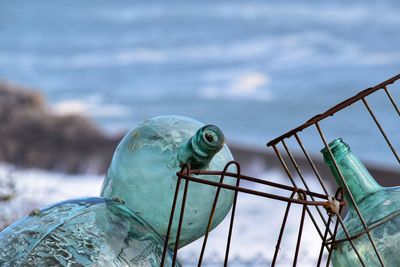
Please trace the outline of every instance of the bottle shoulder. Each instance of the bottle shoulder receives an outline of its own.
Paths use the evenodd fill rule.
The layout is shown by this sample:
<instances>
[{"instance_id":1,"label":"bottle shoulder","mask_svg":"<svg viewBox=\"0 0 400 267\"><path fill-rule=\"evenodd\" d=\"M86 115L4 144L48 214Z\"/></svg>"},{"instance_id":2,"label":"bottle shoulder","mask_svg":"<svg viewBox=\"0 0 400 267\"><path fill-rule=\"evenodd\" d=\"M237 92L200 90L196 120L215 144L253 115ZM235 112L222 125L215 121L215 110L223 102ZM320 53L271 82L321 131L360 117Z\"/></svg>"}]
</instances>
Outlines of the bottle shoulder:
<instances>
[{"instance_id":1,"label":"bottle shoulder","mask_svg":"<svg viewBox=\"0 0 400 267\"><path fill-rule=\"evenodd\" d=\"M115 262L136 261L145 261L147 257L141 258L134 258L138 255L155 255L155 248L159 249L163 245L162 238L146 223L136 214L125 207L122 203L102 198L80 198L61 202L37 211L33 214L18 221L0 233L0 265L21 265L25 264L37 266L46 266L52 261L57 261L57 265L61 266L75 264L86 266L99 263ZM144 240L143 244L135 241L139 239ZM120 253L116 254L118 249Z\"/></svg>"},{"instance_id":2,"label":"bottle shoulder","mask_svg":"<svg viewBox=\"0 0 400 267\"><path fill-rule=\"evenodd\" d=\"M400 211L400 187L381 187L381 189L364 197L358 204L358 207L367 225L370 226L375 224L387 217L392 215ZM355 209L350 206L347 214L344 220L346 227L351 235L356 234L364 230L363 226ZM339 238L344 238L344 234L342 231Z\"/></svg>"}]
</instances>

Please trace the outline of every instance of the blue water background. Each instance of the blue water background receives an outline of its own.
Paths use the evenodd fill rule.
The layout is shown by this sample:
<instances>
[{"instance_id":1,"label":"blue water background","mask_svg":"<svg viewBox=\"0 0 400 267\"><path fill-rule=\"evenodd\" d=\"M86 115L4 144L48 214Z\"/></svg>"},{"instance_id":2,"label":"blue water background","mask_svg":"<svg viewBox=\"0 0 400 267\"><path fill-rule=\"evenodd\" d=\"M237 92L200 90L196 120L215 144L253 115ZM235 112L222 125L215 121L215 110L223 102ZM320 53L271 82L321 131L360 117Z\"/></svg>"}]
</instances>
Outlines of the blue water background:
<instances>
[{"instance_id":1,"label":"blue water background","mask_svg":"<svg viewBox=\"0 0 400 267\"><path fill-rule=\"evenodd\" d=\"M51 105L60 110L77 109L92 117L108 132L112 133L131 128L141 121L158 115L177 114L189 116L205 122L219 125L227 135L229 141L247 144L263 148L266 142L301 123L360 90L376 84L400 72L400 1L394 1L239 1L90 1L67 0L20 1L0 1L0 78L42 90ZM342 135L363 158L388 165L394 162L383 140L361 105L323 124L327 131L328 140ZM385 126L398 148L398 132L400 120L384 97L379 97L371 103L379 116L385 120ZM316 154L323 145L312 131L304 133L305 144ZM400 89L398 83L392 91L396 98Z\"/></svg>"}]
</instances>

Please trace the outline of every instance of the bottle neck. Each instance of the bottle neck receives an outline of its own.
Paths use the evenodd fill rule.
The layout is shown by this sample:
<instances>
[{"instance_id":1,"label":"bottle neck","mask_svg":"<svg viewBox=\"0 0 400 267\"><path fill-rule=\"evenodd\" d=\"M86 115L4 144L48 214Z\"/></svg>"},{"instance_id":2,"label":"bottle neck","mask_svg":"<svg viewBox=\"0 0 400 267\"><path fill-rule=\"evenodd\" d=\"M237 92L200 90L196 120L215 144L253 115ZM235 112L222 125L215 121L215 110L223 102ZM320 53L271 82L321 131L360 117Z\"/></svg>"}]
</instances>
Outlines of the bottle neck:
<instances>
[{"instance_id":1,"label":"bottle neck","mask_svg":"<svg viewBox=\"0 0 400 267\"><path fill-rule=\"evenodd\" d=\"M381 187L374 179L361 161L351 152L350 147L339 138L330 143L329 146L346 184L357 205L367 196L381 189ZM353 206L349 193L346 189L330 155L328 150L325 147L321 152L323 153L325 161L328 165L335 178L337 184L345 190L345 197L349 205Z\"/></svg>"},{"instance_id":2,"label":"bottle neck","mask_svg":"<svg viewBox=\"0 0 400 267\"><path fill-rule=\"evenodd\" d=\"M217 127L213 125L206 125L199 129L187 142L182 145L178 154L178 159L181 165L185 163L188 163L192 169L202 169L207 168L212 159L216 153L220 151L224 145L224 136L221 130Z\"/></svg>"}]
</instances>

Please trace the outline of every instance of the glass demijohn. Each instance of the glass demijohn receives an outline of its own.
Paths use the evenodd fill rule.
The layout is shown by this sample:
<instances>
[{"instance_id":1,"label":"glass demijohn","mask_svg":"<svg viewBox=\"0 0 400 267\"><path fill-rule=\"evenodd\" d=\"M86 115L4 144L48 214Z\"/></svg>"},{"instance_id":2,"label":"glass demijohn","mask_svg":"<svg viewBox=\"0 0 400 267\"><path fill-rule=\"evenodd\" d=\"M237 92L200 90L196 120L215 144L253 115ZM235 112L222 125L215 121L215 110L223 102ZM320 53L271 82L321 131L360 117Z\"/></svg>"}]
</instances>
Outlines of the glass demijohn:
<instances>
[{"instance_id":1,"label":"glass demijohn","mask_svg":"<svg viewBox=\"0 0 400 267\"><path fill-rule=\"evenodd\" d=\"M383 187L378 184L368 171L363 164L351 151L348 145L339 138L329 144L330 149L348 187L350 192L345 192L345 198L348 205L348 212L344 220L345 225L350 235L353 239L355 246L366 266L381 266L372 245L356 212L355 207L350 197L351 194L365 221L370 230L371 235L382 257L385 266L400 266L400 220L400 187ZM349 241L345 241L346 235L340 226L336 238L338 242L334 244L334 248L332 260L333 266L341 266L345 267L350 266L362 266L360 261L353 249ZM325 160L333 174L339 186L345 189L338 172L326 147L322 151Z\"/></svg>"},{"instance_id":2,"label":"glass demijohn","mask_svg":"<svg viewBox=\"0 0 400 267\"><path fill-rule=\"evenodd\" d=\"M147 223L121 203L103 198L81 198L58 203L41 210L36 210L29 216L23 218L8 227L0 233L0 266L107 266L111 267L128 266L144 266L153 267L160 266L164 242L162 238ZM168 251L165 266L172 266L172 254Z\"/></svg>"},{"instance_id":3,"label":"glass demijohn","mask_svg":"<svg viewBox=\"0 0 400 267\"><path fill-rule=\"evenodd\" d=\"M205 125L195 120L179 116L163 116L148 120L138 126L127 133L118 146L115 152L100 195L107 198L121 198L131 210L137 213L163 236L166 235L174 194L177 182L177 173L184 163L189 163L192 169L213 170L221 171L229 161L233 160L232 154L224 143L224 136L218 127L211 125ZM208 185L191 182L189 185L179 246L181 247L204 235L207 227L208 220L216 190L216 188ZM216 227L228 213L233 201L233 192L223 189L220 193L216 210L213 219L212 228ZM171 232L169 243L172 247L175 242L180 209L185 181L181 181L180 192ZM220 176L204 176L203 179L218 181ZM230 178L226 178L225 183L233 185L235 181Z\"/></svg>"}]
</instances>

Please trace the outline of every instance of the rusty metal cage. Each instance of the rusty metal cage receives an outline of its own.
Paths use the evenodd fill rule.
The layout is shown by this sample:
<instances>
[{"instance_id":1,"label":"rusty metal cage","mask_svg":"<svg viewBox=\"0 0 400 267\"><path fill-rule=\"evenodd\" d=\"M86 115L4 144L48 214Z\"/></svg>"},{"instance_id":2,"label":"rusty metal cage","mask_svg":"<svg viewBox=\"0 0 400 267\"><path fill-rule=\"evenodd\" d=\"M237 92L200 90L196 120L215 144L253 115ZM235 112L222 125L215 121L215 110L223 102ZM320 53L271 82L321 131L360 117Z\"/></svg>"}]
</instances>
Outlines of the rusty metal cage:
<instances>
[{"instance_id":1,"label":"rusty metal cage","mask_svg":"<svg viewBox=\"0 0 400 267\"><path fill-rule=\"evenodd\" d=\"M179 217L179 222L173 256L173 267L177 260L180 233L184 217L186 197L191 183L201 183L215 188L215 195L203 241L196 265L201 266L204 260L204 255L213 218L221 190L231 190L235 193L229 220L229 228L226 238L225 257L218 265L230 266L230 252L232 241L232 230L235 225L235 216L237 205L238 194L247 194L260 197L266 201L273 200L284 202L286 206L279 230L276 234L275 248L267 264L275 266L280 256L281 246L288 220L288 214L294 206L300 207L301 211L298 221L298 232L294 241L295 249L289 260L293 266L297 265L300 256L299 252L304 234L304 225L307 221L312 224L319 237L320 249L313 254L314 259L313 263L317 266L329 266L334 245L335 245L338 228L342 227L348 241L357 255L361 265L365 267L365 263L353 241L355 237L350 235L343 222L343 211L346 204L343 198L343 192L349 192L348 187L329 147L324 128L321 124L330 117L343 112L354 106L360 111L366 113L372 123L376 125L376 131L398 163L400 163L400 158L396 151L395 146L370 103L370 99L379 94L383 94L387 105L394 109L394 114L400 115L400 111L391 92L392 88L400 89L397 82L400 78L399 74L375 86L362 91L326 111L312 118L305 123L267 143L268 149L272 149L286 176L289 184L278 183L242 174L240 166L238 162L229 162L222 171L209 171L193 170L186 164L177 175L178 177L164 249L161 266L163 266L168 246L167 241L170 237L172 221L175 216ZM321 147L326 147L343 184L344 188L333 186L332 180L315 162L315 155L310 153L303 141L304 134L313 136L313 143L319 142ZM385 266L382 257L370 233L370 229L350 192L350 198L353 203L355 210L364 229L362 233L367 236L381 265ZM275 188L287 193L277 194L268 190L258 190L255 184L265 186L265 188ZM220 177L218 182L199 178L198 175L216 175ZM309 175L313 175L319 186L311 189L309 185ZM223 181L228 177L235 179L237 184L231 186ZM182 201L180 206L177 205L178 194L182 194ZM236 172L228 171L228 168L233 166Z\"/></svg>"}]
</instances>

